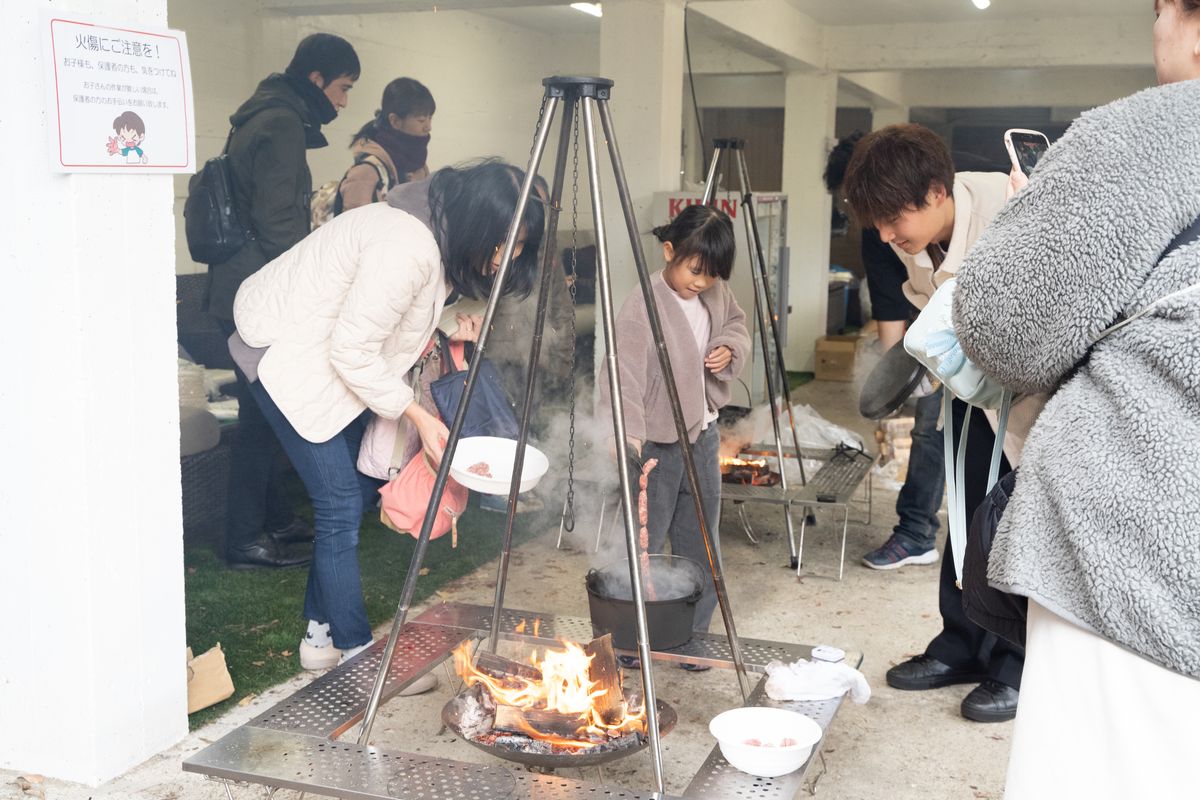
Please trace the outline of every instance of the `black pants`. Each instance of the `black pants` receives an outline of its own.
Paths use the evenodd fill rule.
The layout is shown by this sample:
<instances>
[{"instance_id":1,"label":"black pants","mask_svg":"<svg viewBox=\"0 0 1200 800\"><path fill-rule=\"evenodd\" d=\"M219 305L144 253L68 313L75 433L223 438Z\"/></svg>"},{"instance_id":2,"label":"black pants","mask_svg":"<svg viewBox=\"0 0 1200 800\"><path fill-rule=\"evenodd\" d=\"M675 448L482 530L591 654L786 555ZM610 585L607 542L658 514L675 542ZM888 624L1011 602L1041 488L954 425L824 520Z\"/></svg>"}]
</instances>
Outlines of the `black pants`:
<instances>
[{"instance_id":1,"label":"black pants","mask_svg":"<svg viewBox=\"0 0 1200 800\"><path fill-rule=\"evenodd\" d=\"M988 632L968 619L963 608L963 595L956 585L951 541L947 536L941 567L939 585L939 608L943 622L943 630L927 645L926 654L954 668L977 670L1006 685L1019 690L1024 659L1024 649ZM975 511L987 494L987 479L995 436L983 412L977 409L972 412L965 460L964 491L966 518L970 522ZM952 421L956 451L967 406L959 400L954 400ZM1003 457L1000 472L1002 476L1012 469Z\"/></svg>"},{"instance_id":2,"label":"black pants","mask_svg":"<svg viewBox=\"0 0 1200 800\"><path fill-rule=\"evenodd\" d=\"M282 477L284 466L282 447L250 392L249 383L240 369L235 367L238 405L238 427L231 446L227 507L225 546L226 553L251 545L267 531L280 530L292 522L294 515L282 492ZM220 320L221 328L228 337L235 329L231 321Z\"/></svg>"}]
</instances>

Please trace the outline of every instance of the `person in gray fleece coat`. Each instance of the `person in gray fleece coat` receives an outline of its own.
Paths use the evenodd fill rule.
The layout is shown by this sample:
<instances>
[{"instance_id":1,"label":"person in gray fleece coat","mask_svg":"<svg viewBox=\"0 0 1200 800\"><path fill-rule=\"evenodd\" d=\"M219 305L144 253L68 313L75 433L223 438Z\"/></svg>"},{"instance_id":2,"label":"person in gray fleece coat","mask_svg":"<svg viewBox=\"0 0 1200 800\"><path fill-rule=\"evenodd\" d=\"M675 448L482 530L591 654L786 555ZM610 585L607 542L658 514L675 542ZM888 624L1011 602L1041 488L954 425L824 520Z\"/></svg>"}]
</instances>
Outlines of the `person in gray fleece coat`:
<instances>
[{"instance_id":1,"label":"person in gray fleece coat","mask_svg":"<svg viewBox=\"0 0 1200 800\"><path fill-rule=\"evenodd\" d=\"M1200 242L1191 242L1162 257L1169 244L1200 215L1200 80L1187 80L1152 88L1084 114L1047 153L1026 185L996 217L961 267L954 303L954 324L965 354L996 380L1020 392L1054 393L1027 438L1014 494L1004 511L988 562L990 585L1031 599L1026 669L1006 797L1048 797L1057 774L1075 782L1068 796L1154 796L1148 785L1190 767L1178 734L1200 753L1194 714L1200 713L1200 499L1200 288L1173 296L1092 347L1104 329L1166 296L1200 282ZM1155 6L1200 30L1198 4L1162 0ZM1120 742L1117 749L1090 747L1091 769L1072 761L1079 742ZM1140 785L1121 784L1118 761L1137 765ZM1162 57L1161 21L1156 28L1156 56ZM1121 755L1095 769L1096 755ZM1044 726L1039 738L1029 726L1035 716ZM1185 42L1185 55L1198 40Z\"/></svg>"}]
</instances>

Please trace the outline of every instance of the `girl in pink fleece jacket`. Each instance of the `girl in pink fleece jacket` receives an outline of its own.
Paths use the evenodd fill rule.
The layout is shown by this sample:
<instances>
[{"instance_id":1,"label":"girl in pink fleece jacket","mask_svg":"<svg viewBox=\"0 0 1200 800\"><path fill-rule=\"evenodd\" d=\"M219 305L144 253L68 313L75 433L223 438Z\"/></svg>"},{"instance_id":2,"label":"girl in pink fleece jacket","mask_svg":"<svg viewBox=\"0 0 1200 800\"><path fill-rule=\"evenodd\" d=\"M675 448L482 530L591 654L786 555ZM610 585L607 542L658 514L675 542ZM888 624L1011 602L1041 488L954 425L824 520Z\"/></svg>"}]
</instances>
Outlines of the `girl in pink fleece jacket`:
<instances>
[{"instance_id":1,"label":"girl in pink fleece jacket","mask_svg":"<svg viewBox=\"0 0 1200 800\"><path fill-rule=\"evenodd\" d=\"M735 244L732 222L726 214L710 206L690 205L670 223L653 231L663 246L664 269L651 279L700 484L705 521L719 555L718 531L720 492L719 441L716 423L717 411L730 400L730 383L739 376L751 344L743 313L727 283L733 267ZM669 535L672 553L698 562L707 581L696 611L694 629L706 632L717 604L707 555L683 465L682 454L641 292L635 292L625 301L618 316L617 350L620 362L626 428L633 450L644 464L655 458L658 464L648 475L648 551L663 553ZM602 405L608 402L608 381L601 379Z\"/></svg>"}]
</instances>

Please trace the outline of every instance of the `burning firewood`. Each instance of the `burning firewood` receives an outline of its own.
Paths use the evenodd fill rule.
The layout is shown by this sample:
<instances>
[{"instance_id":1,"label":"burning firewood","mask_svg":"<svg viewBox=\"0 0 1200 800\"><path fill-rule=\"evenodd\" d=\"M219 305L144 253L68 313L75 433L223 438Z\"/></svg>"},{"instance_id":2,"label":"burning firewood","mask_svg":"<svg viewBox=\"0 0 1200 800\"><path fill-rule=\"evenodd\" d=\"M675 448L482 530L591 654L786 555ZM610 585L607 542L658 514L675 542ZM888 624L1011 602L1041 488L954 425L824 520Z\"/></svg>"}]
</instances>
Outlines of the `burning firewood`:
<instances>
[{"instance_id":1,"label":"burning firewood","mask_svg":"<svg viewBox=\"0 0 1200 800\"><path fill-rule=\"evenodd\" d=\"M497 705L494 727L497 730L525 734L536 738L540 735L568 739L589 740L586 730L587 721L581 713L570 714L544 709L522 708L504 705Z\"/></svg>"},{"instance_id":2,"label":"burning firewood","mask_svg":"<svg viewBox=\"0 0 1200 800\"><path fill-rule=\"evenodd\" d=\"M476 655L475 667L480 671L498 679L503 679L515 676L533 681L542 681L542 672L532 665L515 661L487 651L482 651Z\"/></svg>"},{"instance_id":3,"label":"burning firewood","mask_svg":"<svg viewBox=\"0 0 1200 800\"><path fill-rule=\"evenodd\" d=\"M593 692L593 706L596 713L605 724L615 725L625 716L626 708L621 685L621 677L612 643L612 634L606 634L591 641L584 649L592 658L588 666L589 678L595 685Z\"/></svg>"},{"instance_id":4,"label":"burning firewood","mask_svg":"<svg viewBox=\"0 0 1200 800\"><path fill-rule=\"evenodd\" d=\"M573 752L645 734L645 716L641 709L629 709L621 685L620 674L610 635L604 635L584 647L563 641L563 649L546 649L534 666L484 652L473 663L468 643L455 650L455 667L470 688L454 700L457 717L470 720L470 733L465 737L478 741L485 737L498 743L518 737L550 741L553 747Z\"/></svg>"}]
</instances>

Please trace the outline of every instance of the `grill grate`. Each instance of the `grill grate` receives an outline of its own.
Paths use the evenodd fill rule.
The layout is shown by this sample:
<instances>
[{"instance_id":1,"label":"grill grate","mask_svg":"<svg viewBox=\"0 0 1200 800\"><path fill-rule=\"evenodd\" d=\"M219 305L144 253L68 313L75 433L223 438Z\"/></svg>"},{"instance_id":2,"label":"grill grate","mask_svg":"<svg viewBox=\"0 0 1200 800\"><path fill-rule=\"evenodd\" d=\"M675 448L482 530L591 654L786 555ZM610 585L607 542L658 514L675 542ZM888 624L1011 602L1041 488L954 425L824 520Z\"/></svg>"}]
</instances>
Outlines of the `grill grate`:
<instances>
[{"instance_id":1,"label":"grill grate","mask_svg":"<svg viewBox=\"0 0 1200 800\"><path fill-rule=\"evenodd\" d=\"M361 717L385 644L380 642L345 665L338 667L184 762L184 770L210 776L355 800L571 800L671 800L670 796L618 787L597 786L554 776L406 753L392 753L368 746L331 741ZM385 699L443 660L460 642L480 635L490 624L491 608L450 603L432 608L403 628L384 695ZM791 775L773 779L754 778L729 767L715 747L687 789L687 798L766 800L796 797L807 767ZM546 642L559 638L586 642L592 635L590 620L513 610L503 613L502 628L507 638L533 642ZM723 636L704 634L677 650L655 652L655 659L731 666L728 642ZM808 646L752 639L740 639L749 669L760 671L773 659L791 661L812 654ZM840 699L814 703L778 703L765 698L763 676L747 704L784 707L808 715L827 730L840 706ZM847 663L857 667L862 655L847 653ZM532 637L533 621L540 620L539 637ZM526 633L514 632L523 620Z\"/></svg>"},{"instance_id":2,"label":"grill grate","mask_svg":"<svg viewBox=\"0 0 1200 800\"><path fill-rule=\"evenodd\" d=\"M357 721L368 700L386 642L382 640L345 665L327 673L251 721L250 726L328 737L336 735ZM460 643L468 637L462 629L411 623L405 626L393 656L392 665L383 695L385 701L413 680L438 664Z\"/></svg>"},{"instance_id":3,"label":"grill grate","mask_svg":"<svg viewBox=\"0 0 1200 800\"><path fill-rule=\"evenodd\" d=\"M540 775L499 766L468 763L406 753L393 753L373 747L339 743L290 733L241 727L184 763L184 770L222 778L359 800L571 800L619 798L626 800L671 800L666 796L623 788L591 785L555 775Z\"/></svg>"}]
</instances>

